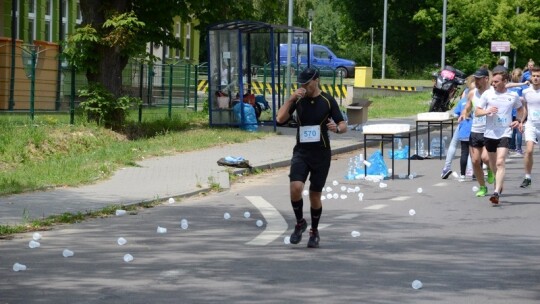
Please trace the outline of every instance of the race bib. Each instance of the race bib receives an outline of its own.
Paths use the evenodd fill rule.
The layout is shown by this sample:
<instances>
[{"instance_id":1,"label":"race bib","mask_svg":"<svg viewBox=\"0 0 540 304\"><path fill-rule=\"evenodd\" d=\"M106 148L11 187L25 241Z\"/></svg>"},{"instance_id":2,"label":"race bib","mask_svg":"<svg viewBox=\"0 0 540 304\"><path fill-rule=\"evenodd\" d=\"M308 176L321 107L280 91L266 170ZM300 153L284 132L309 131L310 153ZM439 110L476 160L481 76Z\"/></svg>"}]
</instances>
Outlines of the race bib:
<instances>
[{"instance_id":1,"label":"race bib","mask_svg":"<svg viewBox=\"0 0 540 304\"><path fill-rule=\"evenodd\" d=\"M473 124L476 125L485 124L486 122L486 116L482 116L478 117L479 116L474 116L473 119Z\"/></svg>"},{"instance_id":2,"label":"race bib","mask_svg":"<svg viewBox=\"0 0 540 304\"><path fill-rule=\"evenodd\" d=\"M493 123L494 127L499 128L504 128L509 126L510 124L507 117L500 116L498 115L494 115L493 119Z\"/></svg>"},{"instance_id":3,"label":"race bib","mask_svg":"<svg viewBox=\"0 0 540 304\"><path fill-rule=\"evenodd\" d=\"M536 110L537 111L533 111L530 113L530 117L532 121L536 123L539 122L540 122L540 111Z\"/></svg>"},{"instance_id":4,"label":"race bib","mask_svg":"<svg viewBox=\"0 0 540 304\"><path fill-rule=\"evenodd\" d=\"M300 142L302 143L315 142L319 142L320 140L320 136L321 132L320 127L319 125L315 125L311 126L301 126L300 129Z\"/></svg>"}]
</instances>

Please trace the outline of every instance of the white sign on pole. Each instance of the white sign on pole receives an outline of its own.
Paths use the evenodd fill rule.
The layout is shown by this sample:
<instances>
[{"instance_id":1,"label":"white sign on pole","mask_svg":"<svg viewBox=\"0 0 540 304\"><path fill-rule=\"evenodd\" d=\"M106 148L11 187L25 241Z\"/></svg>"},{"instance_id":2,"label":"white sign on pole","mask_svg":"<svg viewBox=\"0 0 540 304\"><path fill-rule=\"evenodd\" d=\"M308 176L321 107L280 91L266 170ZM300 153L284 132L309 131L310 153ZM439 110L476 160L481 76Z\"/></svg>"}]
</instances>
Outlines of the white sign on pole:
<instances>
[{"instance_id":1,"label":"white sign on pole","mask_svg":"<svg viewBox=\"0 0 540 304\"><path fill-rule=\"evenodd\" d=\"M510 52L510 42L508 41L492 41L491 44L491 52Z\"/></svg>"}]
</instances>

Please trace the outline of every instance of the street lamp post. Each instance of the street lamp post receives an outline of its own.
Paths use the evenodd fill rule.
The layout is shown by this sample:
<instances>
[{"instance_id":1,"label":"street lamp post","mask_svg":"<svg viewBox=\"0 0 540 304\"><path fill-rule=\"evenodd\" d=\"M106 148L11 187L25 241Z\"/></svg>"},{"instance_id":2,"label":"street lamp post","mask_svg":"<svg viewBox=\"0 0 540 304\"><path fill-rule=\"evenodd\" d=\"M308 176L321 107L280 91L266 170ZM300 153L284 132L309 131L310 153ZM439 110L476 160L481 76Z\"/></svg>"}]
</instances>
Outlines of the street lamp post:
<instances>
[{"instance_id":1,"label":"street lamp post","mask_svg":"<svg viewBox=\"0 0 540 304\"><path fill-rule=\"evenodd\" d=\"M442 38L441 57L441 69L443 69L445 65L445 53L446 33L446 25L447 5L447 0L443 0L443 11L442 30Z\"/></svg>"},{"instance_id":2,"label":"street lamp post","mask_svg":"<svg viewBox=\"0 0 540 304\"><path fill-rule=\"evenodd\" d=\"M383 37L382 56L382 70L381 79L385 79L385 65L386 41L386 37L387 17L387 13L388 5L387 0L384 0L384 9L383 28Z\"/></svg>"},{"instance_id":3,"label":"street lamp post","mask_svg":"<svg viewBox=\"0 0 540 304\"><path fill-rule=\"evenodd\" d=\"M314 13L313 9L309 9L308 11L309 25L309 29L310 31L308 35L308 44L311 45L312 39L312 25L314 14Z\"/></svg>"},{"instance_id":4,"label":"street lamp post","mask_svg":"<svg viewBox=\"0 0 540 304\"><path fill-rule=\"evenodd\" d=\"M370 67L373 68L373 58L374 42L374 28L372 27L370 28L371 38L371 52Z\"/></svg>"}]
</instances>

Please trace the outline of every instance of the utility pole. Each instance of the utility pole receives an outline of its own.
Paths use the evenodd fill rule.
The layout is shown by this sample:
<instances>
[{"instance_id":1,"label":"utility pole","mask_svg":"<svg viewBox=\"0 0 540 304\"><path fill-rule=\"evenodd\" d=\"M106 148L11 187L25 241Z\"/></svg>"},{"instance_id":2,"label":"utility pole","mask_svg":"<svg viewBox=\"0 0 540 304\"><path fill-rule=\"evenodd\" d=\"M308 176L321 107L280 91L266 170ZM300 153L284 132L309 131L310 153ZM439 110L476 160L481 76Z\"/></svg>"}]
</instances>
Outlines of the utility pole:
<instances>
[{"instance_id":1,"label":"utility pole","mask_svg":"<svg viewBox=\"0 0 540 304\"><path fill-rule=\"evenodd\" d=\"M381 79L385 79L385 69L386 45L386 41L387 21L387 13L388 5L387 0L384 0L384 9L383 28L383 37L382 56L382 70Z\"/></svg>"}]
</instances>

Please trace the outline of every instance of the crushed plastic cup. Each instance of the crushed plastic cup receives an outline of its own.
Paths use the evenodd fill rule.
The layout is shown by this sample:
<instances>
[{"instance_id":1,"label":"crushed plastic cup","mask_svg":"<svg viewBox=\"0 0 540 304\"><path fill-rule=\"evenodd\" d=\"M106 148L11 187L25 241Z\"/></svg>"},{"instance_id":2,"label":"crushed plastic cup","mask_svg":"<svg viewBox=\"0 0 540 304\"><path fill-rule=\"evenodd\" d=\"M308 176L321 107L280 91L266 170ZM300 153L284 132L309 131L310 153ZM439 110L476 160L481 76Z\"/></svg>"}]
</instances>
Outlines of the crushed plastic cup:
<instances>
[{"instance_id":1,"label":"crushed plastic cup","mask_svg":"<svg viewBox=\"0 0 540 304\"><path fill-rule=\"evenodd\" d=\"M170 204L174 204L175 203L175 199L172 197L168 199L168 203Z\"/></svg>"},{"instance_id":2,"label":"crushed plastic cup","mask_svg":"<svg viewBox=\"0 0 540 304\"><path fill-rule=\"evenodd\" d=\"M326 196L327 199L331 199L332 198L332 194L330 193L329 192Z\"/></svg>"},{"instance_id":3,"label":"crushed plastic cup","mask_svg":"<svg viewBox=\"0 0 540 304\"><path fill-rule=\"evenodd\" d=\"M339 182L336 180L335 179L332 183L334 187L335 186L339 185Z\"/></svg>"},{"instance_id":4,"label":"crushed plastic cup","mask_svg":"<svg viewBox=\"0 0 540 304\"><path fill-rule=\"evenodd\" d=\"M337 193L335 193L332 195L333 199L338 199L339 198L339 194Z\"/></svg>"},{"instance_id":5,"label":"crushed plastic cup","mask_svg":"<svg viewBox=\"0 0 540 304\"><path fill-rule=\"evenodd\" d=\"M413 216L417 213L416 212L414 209L410 209L409 211L409 215L412 216Z\"/></svg>"},{"instance_id":6,"label":"crushed plastic cup","mask_svg":"<svg viewBox=\"0 0 540 304\"><path fill-rule=\"evenodd\" d=\"M263 225L263 221L261 220L257 220L256 223L257 228L258 227L262 227Z\"/></svg>"},{"instance_id":7,"label":"crushed plastic cup","mask_svg":"<svg viewBox=\"0 0 540 304\"><path fill-rule=\"evenodd\" d=\"M475 192L479 191L479 187L477 186L473 186L472 189L473 192Z\"/></svg>"},{"instance_id":8,"label":"crushed plastic cup","mask_svg":"<svg viewBox=\"0 0 540 304\"><path fill-rule=\"evenodd\" d=\"M343 200L347 199L348 196L346 194L342 194L341 193L340 198Z\"/></svg>"},{"instance_id":9,"label":"crushed plastic cup","mask_svg":"<svg viewBox=\"0 0 540 304\"><path fill-rule=\"evenodd\" d=\"M23 264L21 264L17 262L15 263L14 263L13 267L13 271L17 272L20 271L25 271L27 268L27 266Z\"/></svg>"},{"instance_id":10,"label":"crushed plastic cup","mask_svg":"<svg viewBox=\"0 0 540 304\"><path fill-rule=\"evenodd\" d=\"M307 190L303 190L302 194L305 196L307 196L309 193L309 191Z\"/></svg>"},{"instance_id":11,"label":"crushed plastic cup","mask_svg":"<svg viewBox=\"0 0 540 304\"><path fill-rule=\"evenodd\" d=\"M423 286L422 282L418 280L414 280L411 285L412 285L412 288L417 290L422 288Z\"/></svg>"},{"instance_id":12,"label":"crushed plastic cup","mask_svg":"<svg viewBox=\"0 0 540 304\"><path fill-rule=\"evenodd\" d=\"M70 257L74 256L74 252L68 249L64 249L62 253L63 257Z\"/></svg>"},{"instance_id":13,"label":"crushed plastic cup","mask_svg":"<svg viewBox=\"0 0 540 304\"><path fill-rule=\"evenodd\" d=\"M413 174L411 174L407 177L412 180L413 178L414 180L414 178Z\"/></svg>"},{"instance_id":14,"label":"crushed plastic cup","mask_svg":"<svg viewBox=\"0 0 540 304\"><path fill-rule=\"evenodd\" d=\"M358 195L359 201L363 201L364 194L362 193L358 193Z\"/></svg>"},{"instance_id":15,"label":"crushed plastic cup","mask_svg":"<svg viewBox=\"0 0 540 304\"><path fill-rule=\"evenodd\" d=\"M423 191L423 190L420 186L417 190L417 193L422 193Z\"/></svg>"},{"instance_id":16,"label":"crushed plastic cup","mask_svg":"<svg viewBox=\"0 0 540 304\"><path fill-rule=\"evenodd\" d=\"M126 210L118 209L115 214L117 215L115 216L122 216L126 214Z\"/></svg>"},{"instance_id":17,"label":"crushed plastic cup","mask_svg":"<svg viewBox=\"0 0 540 304\"><path fill-rule=\"evenodd\" d=\"M346 191L347 189L347 187L346 186L342 186L340 187L341 191Z\"/></svg>"},{"instance_id":18,"label":"crushed plastic cup","mask_svg":"<svg viewBox=\"0 0 540 304\"><path fill-rule=\"evenodd\" d=\"M388 186L386 183L380 182L379 185L380 188L387 188Z\"/></svg>"},{"instance_id":19,"label":"crushed plastic cup","mask_svg":"<svg viewBox=\"0 0 540 304\"><path fill-rule=\"evenodd\" d=\"M250 218L251 215L249 211L247 211L244 213L244 217L246 218Z\"/></svg>"},{"instance_id":20,"label":"crushed plastic cup","mask_svg":"<svg viewBox=\"0 0 540 304\"><path fill-rule=\"evenodd\" d=\"M181 228L185 230L186 228L187 230L189 225L187 220L186 219L182 219L180 224Z\"/></svg>"},{"instance_id":21,"label":"crushed plastic cup","mask_svg":"<svg viewBox=\"0 0 540 304\"><path fill-rule=\"evenodd\" d=\"M355 192L359 192L360 191L360 187L358 186L357 185L354 189Z\"/></svg>"},{"instance_id":22,"label":"crushed plastic cup","mask_svg":"<svg viewBox=\"0 0 540 304\"><path fill-rule=\"evenodd\" d=\"M325 188L326 192L332 192L333 188L332 190L332 187L329 186Z\"/></svg>"},{"instance_id":23,"label":"crushed plastic cup","mask_svg":"<svg viewBox=\"0 0 540 304\"><path fill-rule=\"evenodd\" d=\"M362 234L358 231L352 231L351 234L351 236L355 238L360 236Z\"/></svg>"},{"instance_id":24,"label":"crushed plastic cup","mask_svg":"<svg viewBox=\"0 0 540 304\"><path fill-rule=\"evenodd\" d=\"M129 262L133 261L134 258L133 257L131 254L125 254L123 258L125 262L129 263Z\"/></svg>"},{"instance_id":25,"label":"crushed plastic cup","mask_svg":"<svg viewBox=\"0 0 540 304\"><path fill-rule=\"evenodd\" d=\"M158 226L157 229L157 233L158 233L162 234L167 233L167 228Z\"/></svg>"},{"instance_id":26,"label":"crushed plastic cup","mask_svg":"<svg viewBox=\"0 0 540 304\"><path fill-rule=\"evenodd\" d=\"M284 244L290 244L290 236L286 236L285 238L284 236Z\"/></svg>"},{"instance_id":27,"label":"crushed plastic cup","mask_svg":"<svg viewBox=\"0 0 540 304\"><path fill-rule=\"evenodd\" d=\"M127 242L127 240L125 238L121 237L117 239L118 246L119 245L121 246L126 244Z\"/></svg>"},{"instance_id":28,"label":"crushed plastic cup","mask_svg":"<svg viewBox=\"0 0 540 304\"><path fill-rule=\"evenodd\" d=\"M36 241L40 240L42 237L42 235L40 233L36 232L33 234L33 240Z\"/></svg>"},{"instance_id":29,"label":"crushed plastic cup","mask_svg":"<svg viewBox=\"0 0 540 304\"><path fill-rule=\"evenodd\" d=\"M32 240L31 240L28 245L30 249L31 248L32 249L40 247L40 243L36 241Z\"/></svg>"},{"instance_id":30,"label":"crushed plastic cup","mask_svg":"<svg viewBox=\"0 0 540 304\"><path fill-rule=\"evenodd\" d=\"M231 215L227 212L225 212L223 217L226 221L227 220L231 218Z\"/></svg>"}]
</instances>

